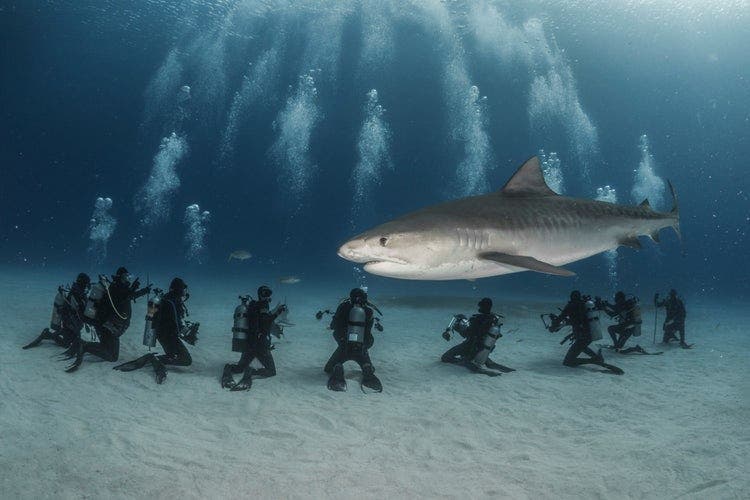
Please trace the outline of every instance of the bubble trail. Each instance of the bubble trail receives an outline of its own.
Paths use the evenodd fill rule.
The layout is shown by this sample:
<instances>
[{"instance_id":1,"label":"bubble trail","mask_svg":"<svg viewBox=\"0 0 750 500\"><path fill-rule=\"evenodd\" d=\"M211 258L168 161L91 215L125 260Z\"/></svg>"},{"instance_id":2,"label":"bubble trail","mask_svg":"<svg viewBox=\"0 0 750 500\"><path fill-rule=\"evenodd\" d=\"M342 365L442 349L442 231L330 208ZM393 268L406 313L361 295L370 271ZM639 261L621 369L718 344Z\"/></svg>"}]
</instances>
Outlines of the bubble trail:
<instances>
[{"instance_id":1,"label":"bubble trail","mask_svg":"<svg viewBox=\"0 0 750 500\"><path fill-rule=\"evenodd\" d=\"M186 257L187 261L201 264L204 258L206 250L206 244L205 240L208 230L207 225L210 219L210 211L201 211L199 204L192 204L186 207L183 221L185 226Z\"/></svg>"},{"instance_id":2,"label":"bubble trail","mask_svg":"<svg viewBox=\"0 0 750 500\"><path fill-rule=\"evenodd\" d=\"M358 137L357 150L359 159L352 173L352 182L354 186L354 196L352 210L352 226L356 225L354 221L360 215L364 208L370 205L371 189L381 183L381 176L384 169L392 168L389 151L391 138L391 131L384 118L385 110L379 102L377 89L372 89L367 94L367 102L365 106L365 118Z\"/></svg>"},{"instance_id":3,"label":"bubble trail","mask_svg":"<svg viewBox=\"0 0 750 500\"><path fill-rule=\"evenodd\" d=\"M639 140L639 148L641 152L641 159L637 169L634 170L634 184L631 191L631 196L634 203L641 203L644 199L648 199L651 205L656 208L664 208L664 199L665 183L663 179L656 174L656 163L650 151L650 145L647 135L643 134Z\"/></svg>"},{"instance_id":4,"label":"bubble trail","mask_svg":"<svg viewBox=\"0 0 750 500\"><path fill-rule=\"evenodd\" d=\"M152 227L167 220L171 210L170 202L180 185L180 181L177 171L177 167L188 151L187 141L173 132L171 135L162 139L159 150L155 156L149 177L137 196L135 202L136 211L143 215L141 220L144 226Z\"/></svg>"},{"instance_id":5,"label":"bubble trail","mask_svg":"<svg viewBox=\"0 0 750 500\"><path fill-rule=\"evenodd\" d=\"M564 194L564 180L561 165L561 161L556 152L551 152L547 155L544 150L539 150L539 156L540 162L545 180L549 187L558 194Z\"/></svg>"},{"instance_id":6,"label":"bubble trail","mask_svg":"<svg viewBox=\"0 0 750 500\"><path fill-rule=\"evenodd\" d=\"M91 260L96 264L101 264L106 260L108 242L114 232L117 222L110 212L113 205L113 200L108 197L99 197L95 200L94 209L89 224L89 235L90 243L88 251Z\"/></svg>"},{"instance_id":7,"label":"bubble trail","mask_svg":"<svg viewBox=\"0 0 750 500\"><path fill-rule=\"evenodd\" d=\"M609 278L611 287L615 288L617 284L617 261L618 253L616 248L602 253L607 263ZM617 203L618 199L615 189L606 184L605 186L597 188L595 200L613 203Z\"/></svg>"},{"instance_id":8,"label":"bubble trail","mask_svg":"<svg viewBox=\"0 0 750 500\"><path fill-rule=\"evenodd\" d=\"M300 76L297 88L293 95L288 98L285 106L279 113L274 123L274 127L278 132L278 136L270 151L270 155L280 167L280 183L292 200L300 200L316 167L309 158L309 149L312 132L321 118L321 114L317 104L317 91L313 77L309 74Z\"/></svg>"}]
</instances>

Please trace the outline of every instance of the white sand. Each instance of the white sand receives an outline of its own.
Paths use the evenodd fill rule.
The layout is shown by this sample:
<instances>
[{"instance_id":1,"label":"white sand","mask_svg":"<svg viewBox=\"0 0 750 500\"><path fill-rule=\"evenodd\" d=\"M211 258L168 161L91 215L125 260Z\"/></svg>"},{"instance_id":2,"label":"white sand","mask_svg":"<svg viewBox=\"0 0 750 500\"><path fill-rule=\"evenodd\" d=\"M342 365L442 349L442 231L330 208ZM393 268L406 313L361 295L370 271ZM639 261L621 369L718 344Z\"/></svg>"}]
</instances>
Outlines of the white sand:
<instances>
[{"instance_id":1,"label":"white sand","mask_svg":"<svg viewBox=\"0 0 750 500\"><path fill-rule=\"evenodd\" d=\"M538 314L552 309L552 305L499 304L498 310L506 314L506 327L520 330L501 339L492 358L519 370L493 379L437 362L441 353L450 346L439 337L452 312L471 313L472 297L455 308L398 308L383 302L385 333L377 335L371 355L385 389L382 394L362 394L358 386L359 369L347 364L349 391L344 393L329 392L321 368L335 345L328 332L312 317L317 308L335 305L335 296L348 291L289 288L290 318L297 322L274 352L279 374L273 379L257 380L249 393L231 393L219 387L222 365L239 357L230 351L228 331L238 289L192 285L191 318L202 323L199 345L191 349L195 363L186 369L171 369L164 385L156 386L150 368L127 374L113 371L110 363L87 360L77 374L63 373L64 363L50 359L61 350L49 344L26 352L19 349L47 324L55 284L68 276L41 279L16 275L3 277L4 320L0 327L0 488L1 498L414 498L748 498L749 416L748 366L750 341L745 330L746 311L739 307L722 310L689 303L688 337L698 345L690 352L670 347L663 356L608 356L608 360L626 370L621 377L561 366L565 350L559 339L542 330ZM132 327L123 338L122 362L146 352L140 344L144 301L138 302ZM651 349L650 310L645 310L644 348Z\"/></svg>"}]
</instances>

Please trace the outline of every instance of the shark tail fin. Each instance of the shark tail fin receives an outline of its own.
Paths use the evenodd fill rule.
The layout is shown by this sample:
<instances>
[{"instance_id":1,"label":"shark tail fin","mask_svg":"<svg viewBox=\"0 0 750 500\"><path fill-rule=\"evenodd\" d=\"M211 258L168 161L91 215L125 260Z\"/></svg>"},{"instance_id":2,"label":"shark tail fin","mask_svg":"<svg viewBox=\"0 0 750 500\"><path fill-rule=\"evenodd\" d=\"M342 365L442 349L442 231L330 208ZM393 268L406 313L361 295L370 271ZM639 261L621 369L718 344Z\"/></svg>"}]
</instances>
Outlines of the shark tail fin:
<instances>
[{"instance_id":1,"label":"shark tail fin","mask_svg":"<svg viewBox=\"0 0 750 500\"><path fill-rule=\"evenodd\" d=\"M675 231L680 239L682 240L680 228L679 212L679 208L677 195L674 187L670 181L667 181L669 187L673 202L673 206L670 212L670 214L673 218L672 226Z\"/></svg>"}]
</instances>

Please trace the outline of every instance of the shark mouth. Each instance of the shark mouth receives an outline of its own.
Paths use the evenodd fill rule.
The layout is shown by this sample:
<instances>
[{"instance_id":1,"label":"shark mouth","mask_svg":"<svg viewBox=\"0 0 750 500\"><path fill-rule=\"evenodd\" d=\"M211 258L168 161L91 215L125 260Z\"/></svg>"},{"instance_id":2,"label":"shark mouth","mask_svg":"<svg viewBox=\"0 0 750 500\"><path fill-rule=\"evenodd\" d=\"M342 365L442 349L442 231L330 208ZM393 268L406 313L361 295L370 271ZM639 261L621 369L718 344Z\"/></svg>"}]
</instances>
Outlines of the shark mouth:
<instances>
[{"instance_id":1,"label":"shark mouth","mask_svg":"<svg viewBox=\"0 0 750 500\"><path fill-rule=\"evenodd\" d=\"M381 263L392 263L402 265L408 264L408 262L402 259L394 258L383 258L381 259L376 259L370 260L365 262L364 265L373 265Z\"/></svg>"}]
</instances>

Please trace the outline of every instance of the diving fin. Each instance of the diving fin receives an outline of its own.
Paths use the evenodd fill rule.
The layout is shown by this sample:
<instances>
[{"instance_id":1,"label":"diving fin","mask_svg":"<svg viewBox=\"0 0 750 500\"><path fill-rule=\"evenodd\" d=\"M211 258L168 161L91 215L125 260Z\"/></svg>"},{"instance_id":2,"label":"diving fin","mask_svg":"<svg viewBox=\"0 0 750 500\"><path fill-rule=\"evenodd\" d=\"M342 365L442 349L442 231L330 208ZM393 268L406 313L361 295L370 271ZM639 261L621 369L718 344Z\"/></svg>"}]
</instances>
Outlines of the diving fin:
<instances>
[{"instance_id":1,"label":"diving fin","mask_svg":"<svg viewBox=\"0 0 750 500\"><path fill-rule=\"evenodd\" d=\"M374 375L374 370L371 365L367 365L367 366L363 368L363 373L360 385L361 390L364 394L364 387L371 389L376 392L380 393L383 389L382 384L378 377Z\"/></svg>"},{"instance_id":2,"label":"diving fin","mask_svg":"<svg viewBox=\"0 0 750 500\"><path fill-rule=\"evenodd\" d=\"M249 371L246 371L241 380L229 389L234 392L241 391L246 391L251 389L252 385L252 377Z\"/></svg>"},{"instance_id":3,"label":"diving fin","mask_svg":"<svg viewBox=\"0 0 750 500\"><path fill-rule=\"evenodd\" d=\"M233 388L237 384L232 376L231 365L227 364L225 366L222 374L221 383L222 388L229 389Z\"/></svg>"},{"instance_id":4,"label":"diving fin","mask_svg":"<svg viewBox=\"0 0 750 500\"><path fill-rule=\"evenodd\" d=\"M114 366L112 369L125 372L133 371L144 367L150 360L155 355L151 354L146 354L146 355L131 361Z\"/></svg>"},{"instance_id":5,"label":"diving fin","mask_svg":"<svg viewBox=\"0 0 750 500\"><path fill-rule=\"evenodd\" d=\"M347 387L346 381L344 375L343 367L341 364L337 364L333 369L332 373L327 383L327 388L332 391L339 392L346 391Z\"/></svg>"},{"instance_id":6,"label":"diving fin","mask_svg":"<svg viewBox=\"0 0 750 500\"><path fill-rule=\"evenodd\" d=\"M485 252L478 255L480 259L493 261L502 264L547 274L562 276L575 276L575 273L564 268L553 265L536 259L530 256L514 255L498 252Z\"/></svg>"},{"instance_id":7,"label":"diving fin","mask_svg":"<svg viewBox=\"0 0 750 500\"><path fill-rule=\"evenodd\" d=\"M503 373L509 373L515 371L515 369L505 366L495 362L488 358L485 363L485 366L490 369L499 371Z\"/></svg>"},{"instance_id":8,"label":"diving fin","mask_svg":"<svg viewBox=\"0 0 750 500\"><path fill-rule=\"evenodd\" d=\"M50 334L49 329L45 328L39 335L38 337L28 344L22 347L24 350L36 347L41 344L42 341L46 339L51 339L52 337Z\"/></svg>"}]
</instances>

